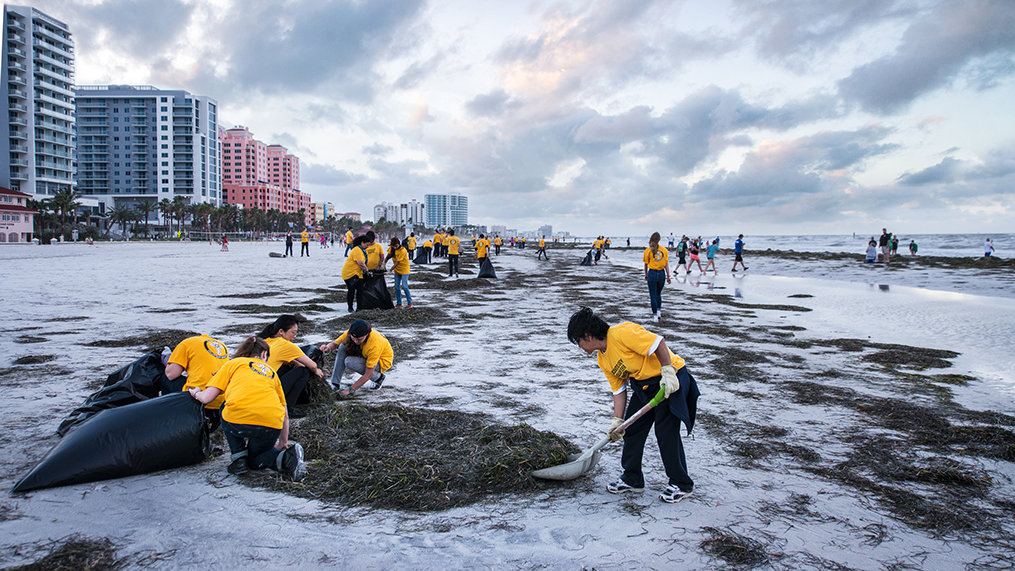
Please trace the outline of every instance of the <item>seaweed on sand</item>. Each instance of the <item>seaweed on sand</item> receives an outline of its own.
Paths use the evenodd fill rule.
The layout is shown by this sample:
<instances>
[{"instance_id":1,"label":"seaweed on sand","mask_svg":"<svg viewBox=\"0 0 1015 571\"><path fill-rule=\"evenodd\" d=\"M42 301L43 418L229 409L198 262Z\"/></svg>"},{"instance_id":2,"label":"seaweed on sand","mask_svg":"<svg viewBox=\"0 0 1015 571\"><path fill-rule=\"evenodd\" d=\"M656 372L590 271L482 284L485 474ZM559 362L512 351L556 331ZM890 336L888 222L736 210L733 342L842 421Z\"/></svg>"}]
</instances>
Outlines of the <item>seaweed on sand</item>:
<instances>
[{"instance_id":1,"label":"seaweed on sand","mask_svg":"<svg viewBox=\"0 0 1015 571\"><path fill-rule=\"evenodd\" d=\"M126 567L126 561L116 558L116 548L109 539L90 539L77 536L72 536L61 542L54 542L42 548L49 548L49 552L43 557L31 563L15 567L9 567L10 570L27 571L51 571L55 570L66 571L92 571L120 569Z\"/></svg>"},{"instance_id":2,"label":"seaweed on sand","mask_svg":"<svg viewBox=\"0 0 1015 571\"><path fill-rule=\"evenodd\" d=\"M199 334L191 331L169 329L171 330L157 330L118 339L101 339L83 344L88 347L143 347L145 352L161 352L164 347L174 348L178 343L187 338Z\"/></svg>"},{"instance_id":3,"label":"seaweed on sand","mask_svg":"<svg viewBox=\"0 0 1015 571\"><path fill-rule=\"evenodd\" d=\"M305 497L354 505L365 504L377 507L415 511L443 510L474 503L492 494L536 490L552 484L541 483L529 476L532 470L563 463L569 453L578 451L577 447L555 434L535 430L524 423L511 426L495 423L488 415L407 407L395 404L372 406L358 404L354 400L333 408L315 410L297 426L295 435L304 446L310 471L301 484L292 484L265 472L250 475L246 481Z\"/></svg>"},{"instance_id":4,"label":"seaweed on sand","mask_svg":"<svg viewBox=\"0 0 1015 571\"><path fill-rule=\"evenodd\" d=\"M702 541L699 546L712 556L722 560L728 565L738 569L750 569L768 562L770 556L765 550L764 544L758 541L730 531L707 526L701 529L709 534L710 538Z\"/></svg>"},{"instance_id":5,"label":"seaweed on sand","mask_svg":"<svg viewBox=\"0 0 1015 571\"><path fill-rule=\"evenodd\" d=\"M53 355L29 355L27 356L21 357L15 360L14 364L18 365L39 364L55 360L57 357Z\"/></svg>"}]
</instances>

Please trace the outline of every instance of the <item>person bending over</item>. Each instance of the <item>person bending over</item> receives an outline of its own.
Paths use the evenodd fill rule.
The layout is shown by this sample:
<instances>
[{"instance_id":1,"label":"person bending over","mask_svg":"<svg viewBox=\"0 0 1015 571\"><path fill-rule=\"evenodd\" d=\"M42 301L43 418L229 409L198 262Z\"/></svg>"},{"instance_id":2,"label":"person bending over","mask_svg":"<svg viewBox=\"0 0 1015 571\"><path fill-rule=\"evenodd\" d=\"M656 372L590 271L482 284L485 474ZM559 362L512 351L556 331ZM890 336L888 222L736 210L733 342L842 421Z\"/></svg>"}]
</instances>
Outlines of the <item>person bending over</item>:
<instances>
[{"instance_id":1,"label":"person bending over","mask_svg":"<svg viewBox=\"0 0 1015 571\"><path fill-rule=\"evenodd\" d=\"M204 388L212 377L229 359L228 349L222 342L207 335L207 334L186 338L178 344L170 355L165 371L165 377L162 388L163 393L186 391L195 387ZM204 412L209 432L213 432L220 424L220 408L224 399L218 398L206 404ZM182 376L186 372L186 377Z\"/></svg>"},{"instance_id":2,"label":"person bending over","mask_svg":"<svg viewBox=\"0 0 1015 571\"><path fill-rule=\"evenodd\" d=\"M393 349L387 339L377 331L372 330L371 326L364 320L356 320L350 325L349 329L333 341L320 346L320 350L326 353L334 348L338 349L330 382L333 387L342 396L349 396L371 381L369 388L375 390L380 388L385 379L385 373L393 364ZM341 389L341 381L347 369L361 375L348 389Z\"/></svg>"},{"instance_id":3,"label":"person bending over","mask_svg":"<svg viewBox=\"0 0 1015 571\"><path fill-rule=\"evenodd\" d=\"M296 405L305 391L311 372L318 378L323 378L324 374L314 361L305 355L303 351L292 342L298 334L298 319L292 315L282 315L263 329L257 336L266 341L271 350L271 356L266 362L277 373L288 403ZM290 413L291 418L301 418L306 414L295 410Z\"/></svg>"},{"instance_id":4,"label":"person bending over","mask_svg":"<svg viewBox=\"0 0 1015 571\"><path fill-rule=\"evenodd\" d=\"M688 473L687 464L679 431L681 421L692 431L699 391L683 360L669 350L663 338L632 322L625 322L611 327L588 307L583 307L571 316L567 330L567 338L588 354L596 353L599 366L608 380L613 396L613 419L607 434L612 441L624 439L621 461L623 472L621 477L607 486L609 493L643 492L645 484L642 468L642 457L649 430L653 426L668 481L660 496L661 501L673 503L683 500L691 494L694 484ZM660 388L664 388L665 400L620 433L614 430L652 399ZM628 390L634 395L628 403Z\"/></svg>"},{"instance_id":5,"label":"person bending over","mask_svg":"<svg viewBox=\"0 0 1015 571\"><path fill-rule=\"evenodd\" d=\"M231 454L231 462L227 469L230 474L242 474L251 469L269 468L287 476L294 481L301 481L306 473L303 450L300 444L288 441L290 426L286 399L277 375L267 364L270 348L264 340L256 337L249 337L236 349L234 358L223 365L203 390L193 387L188 391L195 399L207 405L221 397L224 402L222 409L222 426Z\"/></svg>"}]
</instances>

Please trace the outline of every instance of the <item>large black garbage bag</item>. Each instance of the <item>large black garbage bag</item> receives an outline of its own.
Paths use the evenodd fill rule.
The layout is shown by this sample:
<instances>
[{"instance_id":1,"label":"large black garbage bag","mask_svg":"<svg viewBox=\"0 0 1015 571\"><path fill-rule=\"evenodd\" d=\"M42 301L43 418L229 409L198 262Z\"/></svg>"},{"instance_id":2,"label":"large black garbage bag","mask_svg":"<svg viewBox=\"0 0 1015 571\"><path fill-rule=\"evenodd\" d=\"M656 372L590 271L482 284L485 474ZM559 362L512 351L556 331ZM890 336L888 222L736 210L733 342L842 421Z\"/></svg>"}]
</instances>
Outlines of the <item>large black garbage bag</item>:
<instances>
[{"instance_id":1,"label":"large black garbage bag","mask_svg":"<svg viewBox=\"0 0 1015 571\"><path fill-rule=\"evenodd\" d=\"M413 261L414 263L419 264L428 263L432 249L431 247L424 247L419 249Z\"/></svg>"},{"instance_id":2,"label":"large black garbage bag","mask_svg":"<svg viewBox=\"0 0 1015 571\"><path fill-rule=\"evenodd\" d=\"M387 288L383 272L370 271L365 273L364 282L363 287L358 290L357 297L357 310L372 309L393 309L394 305L390 293Z\"/></svg>"},{"instance_id":3,"label":"large black garbage bag","mask_svg":"<svg viewBox=\"0 0 1015 571\"><path fill-rule=\"evenodd\" d=\"M586 255L580 264L582 266L589 266L593 265L592 258L592 250L590 250Z\"/></svg>"},{"instance_id":4,"label":"large black garbage bag","mask_svg":"<svg viewBox=\"0 0 1015 571\"><path fill-rule=\"evenodd\" d=\"M496 279L496 274L493 266L488 257L485 257L482 262L478 273L477 278L491 278Z\"/></svg>"},{"instance_id":5,"label":"large black garbage bag","mask_svg":"<svg viewBox=\"0 0 1015 571\"><path fill-rule=\"evenodd\" d=\"M59 425L57 432L61 437L77 425L84 422L103 410L119 407L157 397L160 390L160 381L163 377L165 369L160 354L152 352L144 355L132 363L109 375L103 388L92 394Z\"/></svg>"},{"instance_id":6,"label":"large black garbage bag","mask_svg":"<svg viewBox=\"0 0 1015 571\"><path fill-rule=\"evenodd\" d=\"M203 406L188 393L179 392L113 409L103 410L89 421L78 427L55 445L32 471L15 485L12 492L18 492L122 477L193 464L203 461L209 455L209 441L204 421Z\"/></svg>"}]
</instances>

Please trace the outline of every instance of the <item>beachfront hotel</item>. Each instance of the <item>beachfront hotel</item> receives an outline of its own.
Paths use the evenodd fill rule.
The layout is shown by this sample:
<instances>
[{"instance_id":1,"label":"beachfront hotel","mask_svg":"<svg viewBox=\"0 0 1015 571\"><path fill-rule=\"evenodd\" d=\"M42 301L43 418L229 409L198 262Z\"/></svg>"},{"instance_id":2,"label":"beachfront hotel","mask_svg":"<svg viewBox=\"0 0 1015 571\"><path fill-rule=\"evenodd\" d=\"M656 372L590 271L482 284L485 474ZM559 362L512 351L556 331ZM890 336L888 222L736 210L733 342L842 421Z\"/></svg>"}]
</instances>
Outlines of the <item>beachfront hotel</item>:
<instances>
[{"instance_id":1,"label":"beachfront hotel","mask_svg":"<svg viewBox=\"0 0 1015 571\"><path fill-rule=\"evenodd\" d=\"M426 194L424 198L426 226L431 228L444 227L462 227L468 225L468 197L455 192L444 194Z\"/></svg>"},{"instance_id":2,"label":"beachfront hotel","mask_svg":"<svg viewBox=\"0 0 1015 571\"><path fill-rule=\"evenodd\" d=\"M76 87L78 189L82 194L97 198L103 213L119 206L133 208L142 203L156 203L181 197L187 204L206 203L220 205L220 158L217 134L217 102L209 97L197 96L181 90L163 90L152 86L92 85Z\"/></svg>"},{"instance_id":3,"label":"beachfront hotel","mask_svg":"<svg viewBox=\"0 0 1015 571\"><path fill-rule=\"evenodd\" d=\"M276 144L269 145L255 139L246 126L223 130L219 133L222 149L222 180L224 203L247 208L258 208L262 210L278 209L282 212L294 213L304 209L304 224L311 225L314 216L310 195L300 191L300 160L283 146Z\"/></svg>"},{"instance_id":4,"label":"beachfront hotel","mask_svg":"<svg viewBox=\"0 0 1015 571\"><path fill-rule=\"evenodd\" d=\"M2 117L5 126L0 128L0 156L10 161L0 168L0 186L27 194L38 200L50 197L59 191L71 191L75 185L74 168L74 148L75 107L73 87L74 75L74 43L67 25L31 7L5 5L3 9L3 54L0 66L0 80L7 90L8 110Z\"/></svg>"},{"instance_id":5,"label":"beachfront hotel","mask_svg":"<svg viewBox=\"0 0 1015 571\"><path fill-rule=\"evenodd\" d=\"M28 194L3 187L0 187L0 243L25 243L31 241L33 237L33 216L38 212L28 207L27 202L32 196Z\"/></svg>"}]
</instances>

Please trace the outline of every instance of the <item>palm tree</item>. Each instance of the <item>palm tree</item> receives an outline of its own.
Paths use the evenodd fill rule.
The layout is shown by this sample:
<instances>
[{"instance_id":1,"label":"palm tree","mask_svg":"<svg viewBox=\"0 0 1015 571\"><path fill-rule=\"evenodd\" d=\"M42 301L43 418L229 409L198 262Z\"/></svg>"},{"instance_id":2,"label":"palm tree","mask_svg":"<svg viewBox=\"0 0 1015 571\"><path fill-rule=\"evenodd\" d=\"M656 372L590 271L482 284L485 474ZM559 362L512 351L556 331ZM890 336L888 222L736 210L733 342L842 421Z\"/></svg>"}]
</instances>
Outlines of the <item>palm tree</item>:
<instances>
[{"instance_id":1,"label":"palm tree","mask_svg":"<svg viewBox=\"0 0 1015 571\"><path fill-rule=\"evenodd\" d=\"M58 213L60 224L60 233L61 238L65 234L66 216L68 212L75 212L80 205L78 201L79 195L76 190L72 189L68 190L60 189L48 200L53 209Z\"/></svg>"},{"instance_id":2,"label":"palm tree","mask_svg":"<svg viewBox=\"0 0 1015 571\"><path fill-rule=\"evenodd\" d=\"M175 219L178 220L178 232L182 235L184 220L185 222L187 204L182 197L176 196L172 201L172 213Z\"/></svg>"},{"instance_id":3,"label":"palm tree","mask_svg":"<svg viewBox=\"0 0 1015 571\"><path fill-rule=\"evenodd\" d=\"M146 238L149 234L148 222L150 213L157 209L157 205L154 199L143 199L135 205L135 208L144 215L144 222L145 226L144 231Z\"/></svg>"},{"instance_id":4,"label":"palm tree","mask_svg":"<svg viewBox=\"0 0 1015 571\"><path fill-rule=\"evenodd\" d=\"M108 212L107 225L106 231L108 236L109 229L115 224L119 224L124 238L128 240L127 225L135 218L135 211L127 206L122 204L117 204Z\"/></svg>"},{"instance_id":5,"label":"palm tree","mask_svg":"<svg viewBox=\"0 0 1015 571\"><path fill-rule=\"evenodd\" d=\"M167 234L171 233L171 220L173 209L173 204L168 198L164 198L158 203L157 207L160 212L162 219L166 226L166 230Z\"/></svg>"}]
</instances>

